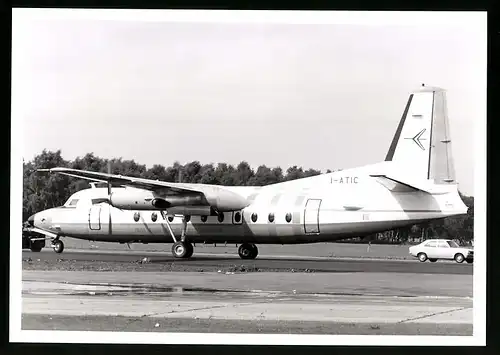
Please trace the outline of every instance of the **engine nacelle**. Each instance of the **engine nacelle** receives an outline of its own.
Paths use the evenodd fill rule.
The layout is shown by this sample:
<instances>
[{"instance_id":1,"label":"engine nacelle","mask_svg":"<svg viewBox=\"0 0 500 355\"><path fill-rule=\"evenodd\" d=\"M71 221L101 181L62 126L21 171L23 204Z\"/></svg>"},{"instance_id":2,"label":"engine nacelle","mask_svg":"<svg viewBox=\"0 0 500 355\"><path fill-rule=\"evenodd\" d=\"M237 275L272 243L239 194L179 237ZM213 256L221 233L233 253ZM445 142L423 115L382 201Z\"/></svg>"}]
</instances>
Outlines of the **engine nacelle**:
<instances>
[{"instance_id":1,"label":"engine nacelle","mask_svg":"<svg viewBox=\"0 0 500 355\"><path fill-rule=\"evenodd\" d=\"M204 191L205 197L209 204L216 209L221 212L226 212L242 210L249 205L248 200L242 196L238 194L223 188L213 187L211 189L207 189L207 191Z\"/></svg>"},{"instance_id":2,"label":"engine nacelle","mask_svg":"<svg viewBox=\"0 0 500 355\"><path fill-rule=\"evenodd\" d=\"M152 192L145 190L125 189L122 191L117 191L112 193L110 197L110 204L115 207L120 209L129 210L151 210L156 209L151 202L156 198Z\"/></svg>"},{"instance_id":3,"label":"engine nacelle","mask_svg":"<svg viewBox=\"0 0 500 355\"><path fill-rule=\"evenodd\" d=\"M152 204L155 208L164 210L170 208L178 206L199 206L201 205L208 206L208 203L201 194L195 194L191 195L173 196L159 197L152 200Z\"/></svg>"},{"instance_id":4,"label":"engine nacelle","mask_svg":"<svg viewBox=\"0 0 500 355\"><path fill-rule=\"evenodd\" d=\"M212 215L214 209L220 212L238 211L248 206L249 202L242 196L238 194L223 188L212 187L204 191L204 195L195 193L178 196L176 195L168 196L159 196L150 191L137 189L126 189L122 191L113 192L110 197L110 204L115 207L126 210L166 210L170 213L175 209L179 211L171 213L198 215ZM189 212L191 207L192 213L187 213ZM185 209L186 213L180 211L184 211Z\"/></svg>"}]
</instances>

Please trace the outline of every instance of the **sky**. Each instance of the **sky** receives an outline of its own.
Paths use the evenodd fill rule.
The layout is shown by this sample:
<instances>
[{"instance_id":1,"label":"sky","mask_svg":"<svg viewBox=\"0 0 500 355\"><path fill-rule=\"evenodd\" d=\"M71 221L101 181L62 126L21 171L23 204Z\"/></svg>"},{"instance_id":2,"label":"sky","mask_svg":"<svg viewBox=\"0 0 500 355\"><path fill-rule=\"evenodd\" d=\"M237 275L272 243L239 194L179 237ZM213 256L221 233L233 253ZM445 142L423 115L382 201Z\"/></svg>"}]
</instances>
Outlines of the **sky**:
<instances>
[{"instance_id":1,"label":"sky","mask_svg":"<svg viewBox=\"0 0 500 355\"><path fill-rule=\"evenodd\" d=\"M255 169L260 165L287 167L294 165L321 170L347 169L384 160L410 93L422 84L446 88L455 169L461 192L473 196L475 123L486 119L486 22L458 19L449 13L428 22L423 12L421 17L411 21L321 23L317 24L256 21L201 21L141 20L141 16L129 16L111 21L90 16L13 16L12 106L13 120L22 120L22 155L27 162L43 150L61 150L64 158L70 160L90 152L103 158L133 159L150 167L154 164L171 165L175 160L183 164L195 160L203 164L223 162L235 164L245 160Z\"/></svg>"}]
</instances>

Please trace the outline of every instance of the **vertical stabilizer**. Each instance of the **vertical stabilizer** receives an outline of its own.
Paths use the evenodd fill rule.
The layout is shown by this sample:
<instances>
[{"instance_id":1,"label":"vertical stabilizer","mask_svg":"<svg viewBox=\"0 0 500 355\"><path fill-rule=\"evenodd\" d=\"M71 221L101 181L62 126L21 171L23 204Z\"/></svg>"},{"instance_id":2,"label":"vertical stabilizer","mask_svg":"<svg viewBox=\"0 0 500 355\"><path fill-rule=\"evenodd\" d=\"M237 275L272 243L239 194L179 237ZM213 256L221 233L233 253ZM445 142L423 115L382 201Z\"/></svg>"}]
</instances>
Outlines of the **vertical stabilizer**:
<instances>
[{"instance_id":1,"label":"vertical stabilizer","mask_svg":"<svg viewBox=\"0 0 500 355\"><path fill-rule=\"evenodd\" d=\"M406 174L410 175L417 179L430 179L439 184L456 183L451 152L451 144L447 114L445 90L439 88L423 86L410 95L404 112L386 157L385 161L392 161L397 168Z\"/></svg>"}]
</instances>

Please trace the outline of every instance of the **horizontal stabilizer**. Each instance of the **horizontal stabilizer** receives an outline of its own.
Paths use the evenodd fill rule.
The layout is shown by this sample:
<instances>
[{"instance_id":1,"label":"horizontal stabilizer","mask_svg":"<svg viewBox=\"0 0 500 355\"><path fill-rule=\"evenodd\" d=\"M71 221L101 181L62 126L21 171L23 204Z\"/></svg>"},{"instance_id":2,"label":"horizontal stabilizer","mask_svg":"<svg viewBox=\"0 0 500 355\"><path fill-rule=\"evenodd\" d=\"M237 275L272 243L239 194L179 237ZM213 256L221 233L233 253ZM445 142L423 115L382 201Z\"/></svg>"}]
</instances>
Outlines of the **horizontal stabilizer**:
<instances>
[{"instance_id":1,"label":"horizontal stabilizer","mask_svg":"<svg viewBox=\"0 0 500 355\"><path fill-rule=\"evenodd\" d=\"M430 194L441 194L448 193L449 189L445 187L441 188L440 186L427 184L420 182L411 182L406 179L398 178L390 176L386 174L370 174L370 176L376 178L378 182L392 192L416 192L421 191Z\"/></svg>"}]
</instances>

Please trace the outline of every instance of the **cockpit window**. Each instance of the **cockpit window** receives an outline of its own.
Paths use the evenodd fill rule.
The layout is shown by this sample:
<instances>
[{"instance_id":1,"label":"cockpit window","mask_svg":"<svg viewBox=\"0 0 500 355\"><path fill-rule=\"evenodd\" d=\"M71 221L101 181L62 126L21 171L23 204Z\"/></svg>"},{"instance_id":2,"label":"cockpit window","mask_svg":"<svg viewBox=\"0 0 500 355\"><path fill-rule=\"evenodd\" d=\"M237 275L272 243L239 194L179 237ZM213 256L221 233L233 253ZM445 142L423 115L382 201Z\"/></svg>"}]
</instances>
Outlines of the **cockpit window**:
<instances>
[{"instance_id":1,"label":"cockpit window","mask_svg":"<svg viewBox=\"0 0 500 355\"><path fill-rule=\"evenodd\" d=\"M68 205L70 207L76 207L76 203L77 204L79 200L77 199L73 199L73 201L72 199Z\"/></svg>"},{"instance_id":2,"label":"cockpit window","mask_svg":"<svg viewBox=\"0 0 500 355\"><path fill-rule=\"evenodd\" d=\"M92 199L92 205L98 204L101 203L106 202L109 200L106 198L95 198L97 199Z\"/></svg>"}]
</instances>

